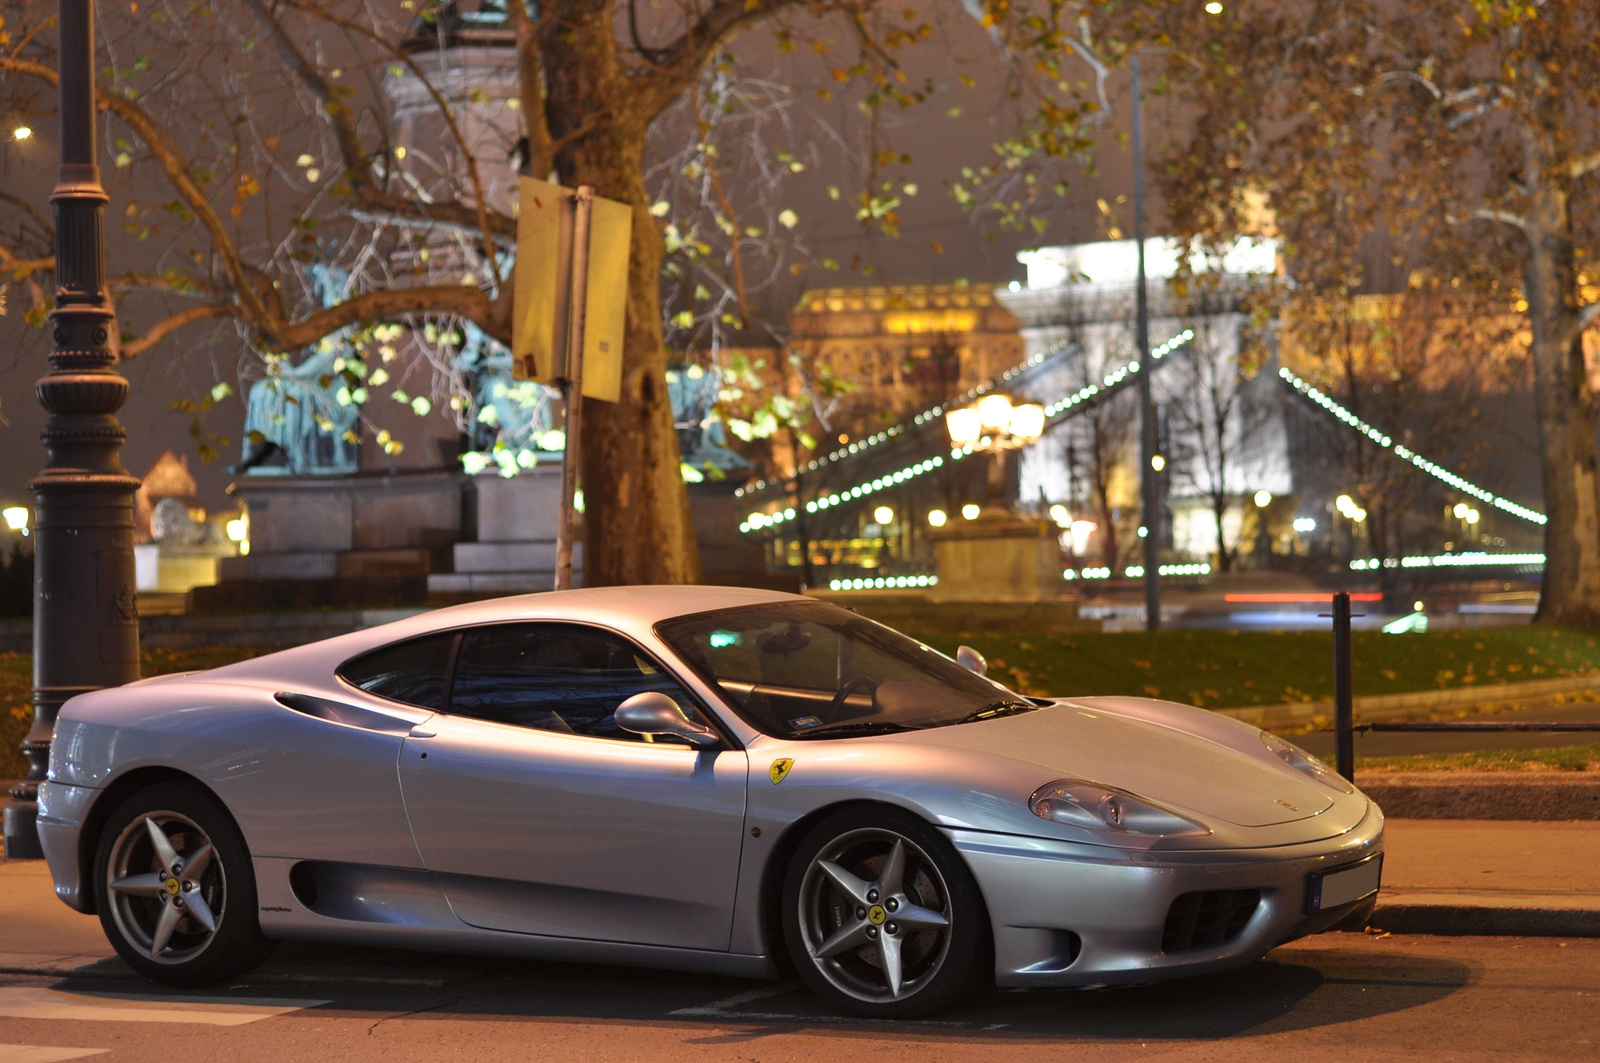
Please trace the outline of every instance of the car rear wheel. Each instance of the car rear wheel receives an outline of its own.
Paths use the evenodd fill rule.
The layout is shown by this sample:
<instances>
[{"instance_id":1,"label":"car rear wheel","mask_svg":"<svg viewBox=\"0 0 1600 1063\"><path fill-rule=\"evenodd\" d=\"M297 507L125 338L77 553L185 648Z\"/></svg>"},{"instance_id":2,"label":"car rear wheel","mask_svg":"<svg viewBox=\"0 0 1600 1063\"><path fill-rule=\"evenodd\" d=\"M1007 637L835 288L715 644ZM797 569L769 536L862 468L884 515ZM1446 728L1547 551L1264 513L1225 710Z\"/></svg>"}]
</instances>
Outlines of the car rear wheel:
<instances>
[{"instance_id":1,"label":"car rear wheel","mask_svg":"<svg viewBox=\"0 0 1600 1063\"><path fill-rule=\"evenodd\" d=\"M942 1009L992 972L991 931L978 886L948 840L918 817L893 809L848 809L827 818L805 835L787 871L782 903L784 932L790 956L809 988L836 1007L870 1018L915 1018Z\"/></svg>"},{"instance_id":2,"label":"car rear wheel","mask_svg":"<svg viewBox=\"0 0 1600 1063\"><path fill-rule=\"evenodd\" d=\"M193 784L169 781L131 794L111 815L99 840L93 872L96 905L106 935L124 961L151 980L178 986L199 985L231 977L259 964L274 948L259 927L253 869L245 842L220 801Z\"/></svg>"}]
</instances>

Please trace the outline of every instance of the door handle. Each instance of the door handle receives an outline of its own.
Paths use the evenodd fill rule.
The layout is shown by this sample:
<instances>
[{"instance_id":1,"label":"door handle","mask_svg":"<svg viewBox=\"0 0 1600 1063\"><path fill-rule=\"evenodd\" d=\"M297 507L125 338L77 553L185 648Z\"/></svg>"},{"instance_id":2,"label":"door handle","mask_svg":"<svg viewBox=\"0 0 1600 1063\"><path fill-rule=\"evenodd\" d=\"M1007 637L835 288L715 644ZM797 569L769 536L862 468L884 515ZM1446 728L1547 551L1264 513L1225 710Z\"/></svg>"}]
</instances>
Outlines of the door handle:
<instances>
[{"instance_id":1,"label":"door handle","mask_svg":"<svg viewBox=\"0 0 1600 1063\"><path fill-rule=\"evenodd\" d=\"M413 727L406 737L411 738L415 738L419 739L426 738L431 738L436 736L436 732L424 730L419 727Z\"/></svg>"}]
</instances>

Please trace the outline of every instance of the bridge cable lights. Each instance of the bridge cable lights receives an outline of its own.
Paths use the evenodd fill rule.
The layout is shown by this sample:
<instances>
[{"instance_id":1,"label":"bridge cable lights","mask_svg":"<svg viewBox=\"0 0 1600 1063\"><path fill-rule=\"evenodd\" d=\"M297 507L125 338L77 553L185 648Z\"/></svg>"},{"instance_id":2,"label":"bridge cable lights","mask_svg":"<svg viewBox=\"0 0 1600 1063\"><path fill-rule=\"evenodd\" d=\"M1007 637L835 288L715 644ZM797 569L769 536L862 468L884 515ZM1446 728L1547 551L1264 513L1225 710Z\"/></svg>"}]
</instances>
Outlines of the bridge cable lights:
<instances>
[{"instance_id":1,"label":"bridge cable lights","mask_svg":"<svg viewBox=\"0 0 1600 1063\"><path fill-rule=\"evenodd\" d=\"M1425 458L1362 419L1286 367L1278 370L1280 379L1332 416L1341 421L1376 445L1450 486L1504 512L1541 526L1548 522L1546 515L1498 495Z\"/></svg>"}]
</instances>

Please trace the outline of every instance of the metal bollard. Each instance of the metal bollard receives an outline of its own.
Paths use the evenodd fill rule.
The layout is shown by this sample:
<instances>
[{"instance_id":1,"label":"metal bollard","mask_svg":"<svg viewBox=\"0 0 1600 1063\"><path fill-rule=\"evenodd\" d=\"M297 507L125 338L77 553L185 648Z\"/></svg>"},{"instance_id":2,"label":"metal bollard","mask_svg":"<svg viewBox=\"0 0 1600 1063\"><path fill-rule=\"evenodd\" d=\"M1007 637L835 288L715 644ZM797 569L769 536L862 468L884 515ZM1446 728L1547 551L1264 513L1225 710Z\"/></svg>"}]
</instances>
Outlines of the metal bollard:
<instances>
[{"instance_id":1,"label":"metal bollard","mask_svg":"<svg viewBox=\"0 0 1600 1063\"><path fill-rule=\"evenodd\" d=\"M1337 773L1350 782L1354 782L1352 648L1351 641L1351 602L1348 592L1338 592L1333 596L1332 611L1334 656L1335 726L1335 766Z\"/></svg>"}]
</instances>

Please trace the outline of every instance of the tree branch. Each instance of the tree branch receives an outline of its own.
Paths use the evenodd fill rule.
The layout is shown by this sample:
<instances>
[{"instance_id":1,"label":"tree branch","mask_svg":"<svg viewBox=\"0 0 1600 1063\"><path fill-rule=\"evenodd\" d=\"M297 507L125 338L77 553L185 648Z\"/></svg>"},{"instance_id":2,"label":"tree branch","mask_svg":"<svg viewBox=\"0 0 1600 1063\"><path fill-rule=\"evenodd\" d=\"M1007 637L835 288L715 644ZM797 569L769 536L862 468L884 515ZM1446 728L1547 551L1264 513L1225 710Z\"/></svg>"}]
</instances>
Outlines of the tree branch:
<instances>
[{"instance_id":1,"label":"tree branch","mask_svg":"<svg viewBox=\"0 0 1600 1063\"><path fill-rule=\"evenodd\" d=\"M1479 208L1465 216L1446 214L1446 221L1452 225L1461 225L1473 221L1489 221L1501 223L1526 231L1528 224L1526 218L1514 212L1492 208Z\"/></svg>"},{"instance_id":2,"label":"tree branch","mask_svg":"<svg viewBox=\"0 0 1600 1063\"><path fill-rule=\"evenodd\" d=\"M1593 172L1600 171L1600 150L1574 159L1568 165L1569 176L1575 180Z\"/></svg>"},{"instance_id":3,"label":"tree branch","mask_svg":"<svg viewBox=\"0 0 1600 1063\"><path fill-rule=\"evenodd\" d=\"M670 99L696 77L706 61L734 34L783 10L798 5L802 0L718 0L673 43L654 52L658 59L658 65L669 73L660 92Z\"/></svg>"},{"instance_id":4,"label":"tree branch","mask_svg":"<svg viewBox=\"0 0 1600 1063\"><path fill-rule=\"evenodd\" d=\"M364 292L332 307L317 312L299 322L281 325L269 336L279 348L290 349L306 346L346 326L365 321L382 320L424 310L456 314L479 323L491 336L507 344L511 342L509 297L492 303L482 289L465 284L380 289ZM504 305L504 313L492 312ZM511 285L501 285L509 292Z\"/></svg>"},{"instance_id":5,"label":"tree branch","mask_svg":"<svg viewBox=\"0 0 1600 1063\"><path fill-rule=\"evenodd\" d=\"M1590 327L1600 320L1600 299L1581 308L1578 313L1576 332L1580 335Z\"/></svg>"},{"instance_id":6,"label":"tree branch","mask_svg":"<svg viewBox=\"0 0 1600 1063\"><path fill-rule=\"evenodd\" d=\"M205 304L189 308L170 316L148 329L142 336L121 345L120 356L122 360L130 359L146 352L162 339L181 328L198 321L214 318L237 316L237 308L222 304Z\"/></svg>"},{"instance_id":7,"label":"tree branch","mask_svg":"<svg viewBox=\"0 0 1600 1063\"><path fill-rule=\"evenodd\" d=\"M488 214L488 206L475 153L470 150L448 102L409 53L362 26L313 5L306 5L294 0L280 0L284 5L316 18L320 18L365 38L388 51L395 60L403 64L422 84L432 99L465 161L475 202L475 210L485 258L497 284L500 279ZM340 106L340 149L347 152L344 130L348 129L357 154L353 165L361 167L363 180L353 186L364 191L369 185L366 163L348 116L348 109ZM301 56L295 67L303 79L311 78L325 92L331 94L332 89L312 64ZM299 57L298 50L274 20L273 29L284 41L278 48ZM246 0L258 8L262 0ZM351 160L347 157L347 168L352 166Z\"/></svg>"}]
</instances>

